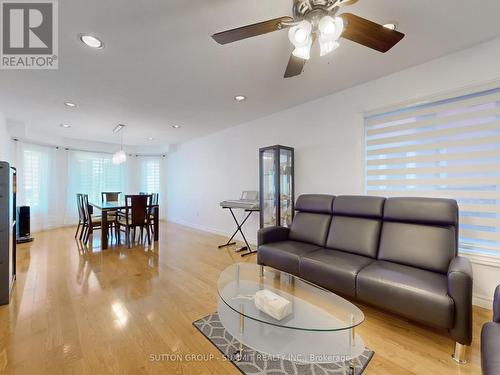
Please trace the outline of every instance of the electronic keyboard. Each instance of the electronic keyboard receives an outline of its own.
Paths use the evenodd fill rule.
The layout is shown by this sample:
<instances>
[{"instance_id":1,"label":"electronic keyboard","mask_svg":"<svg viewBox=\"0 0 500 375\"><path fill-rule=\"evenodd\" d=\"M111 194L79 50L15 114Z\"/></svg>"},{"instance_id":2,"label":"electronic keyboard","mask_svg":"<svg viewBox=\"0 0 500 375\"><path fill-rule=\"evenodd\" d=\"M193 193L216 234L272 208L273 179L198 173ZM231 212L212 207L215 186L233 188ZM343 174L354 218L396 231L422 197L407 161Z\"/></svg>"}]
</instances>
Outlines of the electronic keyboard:
<instances>
[{"instance_id":1,"label":"electronic keyboard","mask_svg":"<svg viewBox=\"0 0 500 375\"><path fill-rule=\"evenodd\" d=\"M220 205L223 208L233 208L237 209L254 210L258 210L259 208L259 202L257 201L243 200L228 200L221 202Z\"/></svg>"},{"instance_id":2,"label":"electronic keyboard","mask_svg":"<svg viewBox=\"0 0 500 375\"><path fill-rule=\"evenodd\" d=\"M249 210L259 210L258 191L243 191L241 198L238 200L227 200L220 203L221 208L231 208Z\"/></svg>"}]
</instances>

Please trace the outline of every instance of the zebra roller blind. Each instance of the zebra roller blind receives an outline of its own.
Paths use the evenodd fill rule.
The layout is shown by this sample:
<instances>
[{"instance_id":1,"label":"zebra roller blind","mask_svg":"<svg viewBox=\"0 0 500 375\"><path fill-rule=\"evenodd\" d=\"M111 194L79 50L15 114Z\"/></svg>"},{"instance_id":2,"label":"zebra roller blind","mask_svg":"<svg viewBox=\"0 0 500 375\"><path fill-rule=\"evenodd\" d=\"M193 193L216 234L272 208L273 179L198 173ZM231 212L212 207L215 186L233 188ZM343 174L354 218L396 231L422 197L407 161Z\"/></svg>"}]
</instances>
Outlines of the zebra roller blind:
<instances>
[{"instance_id":1,"label":"zebra roller blind","mask_svg":"<svg viewBox=\"0 0 500 375\"><path fill-rule=\"evenodd\" d=\"M453 198L458 201L460 209L460 248L462 252L477 253L500 256L500 87L475 93L372 115L365 117L365 145L366 157L365 176L366 192L371 195L394 196L415 196Z\"/></svg>"}]
</instances>

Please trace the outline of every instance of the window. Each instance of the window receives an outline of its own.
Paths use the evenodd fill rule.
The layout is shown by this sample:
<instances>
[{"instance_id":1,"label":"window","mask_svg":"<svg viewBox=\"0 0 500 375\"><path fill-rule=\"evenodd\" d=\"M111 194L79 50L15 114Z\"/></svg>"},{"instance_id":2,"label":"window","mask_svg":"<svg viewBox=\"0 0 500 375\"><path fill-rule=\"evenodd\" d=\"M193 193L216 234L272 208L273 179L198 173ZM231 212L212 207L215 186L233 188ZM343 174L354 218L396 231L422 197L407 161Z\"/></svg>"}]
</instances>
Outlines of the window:
<instances>
[{"instance_id":1,"label":"window","mask_svg":"<svg viewBox=\"0 0 500 375\"><path fill-rule=\"evenodd\" d=\"M365 117L365 189L369 195L442 197L457 199L460 209L460 248L462 252L486 254L500 256L500 87L490 90L372 115Z\"/></svg>"},{"instance_id":2,"label":"window","mask_svg":"<svg viewBox=\"0 0 500 375\"><path fill-rule=\"evenodd\" d=\"M88 152L70 151L69 166L70 171L69 183L71 187L71 192L70 197L72 198L78 193L89 194L89 201L101 201L101 192L108 191L126 192L126 169L124 164L116 165L112 163L112 155Z\"/></svg>"},{"instance_id":3,"label":"window","mask_svg":"<svg viewBox=\"0 0 500 375\"><path fill-rule=\"evenodd\" d=\"M142 157L141 160L142 182L141 191L148 193L160 193L160 159L151 157Z\"/></svg>"}]
</instances>

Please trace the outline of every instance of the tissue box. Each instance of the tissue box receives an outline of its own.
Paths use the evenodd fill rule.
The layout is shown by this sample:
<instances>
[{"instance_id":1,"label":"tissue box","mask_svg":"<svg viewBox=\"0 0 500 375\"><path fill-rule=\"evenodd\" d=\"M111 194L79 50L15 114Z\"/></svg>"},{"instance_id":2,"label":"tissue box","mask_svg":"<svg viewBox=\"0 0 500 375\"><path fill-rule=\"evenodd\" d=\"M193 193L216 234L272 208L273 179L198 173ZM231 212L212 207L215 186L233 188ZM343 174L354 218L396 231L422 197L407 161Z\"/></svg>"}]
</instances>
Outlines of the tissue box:
<instances>
[{"instance_id":1,"label":"tissue box","mask_svg":"<svg viewBox=\"0 0 500 375\"><path fill-rule=\"evenodd\" d=\"M257 308L261 311L269 315L278 321L283 319L292 313L292 306L291 302L269 290L264 289L256 292L254 301Z\"/></svg>"}]
</instances>

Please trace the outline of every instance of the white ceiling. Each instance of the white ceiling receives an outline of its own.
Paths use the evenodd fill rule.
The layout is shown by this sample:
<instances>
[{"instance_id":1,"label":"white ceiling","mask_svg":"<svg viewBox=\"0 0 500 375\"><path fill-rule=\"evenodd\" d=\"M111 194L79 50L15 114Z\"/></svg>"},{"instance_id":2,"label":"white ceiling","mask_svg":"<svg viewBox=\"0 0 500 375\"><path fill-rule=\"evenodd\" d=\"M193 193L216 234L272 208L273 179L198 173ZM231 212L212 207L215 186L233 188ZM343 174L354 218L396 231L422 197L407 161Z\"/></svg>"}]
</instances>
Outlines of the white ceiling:
<instances>
[{"instance_id":1,"label":"white ceiling","mask_svg":"<svg viewBox=\"0 0 500 375\"><path fill-rule=\"evenodd\" d=\"M316 50L301 76L285 80L283 75L291 50L285 30L224 46L217 45L209 36L215 32L281 16L291 14L291 0L128 0L114 1L92 0L65 0L59 2L60 24L60 58L58 71L0 71L0 112L11 119L24 122L27 127L59 136L98 141L115 142L119 140L111 131L117 123L126 123L125 144L144 145L150 143L147 138L154 137L154 143L173 144L251 120L403 69L499 36L498 15L500 11L500 2L496 0L473 1L437 0L363 0L343 10L380 23L397 21L406 36L390 53L382 54L345 40L341 41L341 48L330 55L321 59ZM81 32L93 33L103 39L106 49L93 50L82 45L76 37ZM248 101L237 104L232 98L237 94L247 95ZM74 101L80 106L76 109L67 109L63 101ZM67 130L60 128L59 123L69 123L73 127ZM181 129L171 129L173 124L183 125Z\"/></svg>"}]
</instances>

